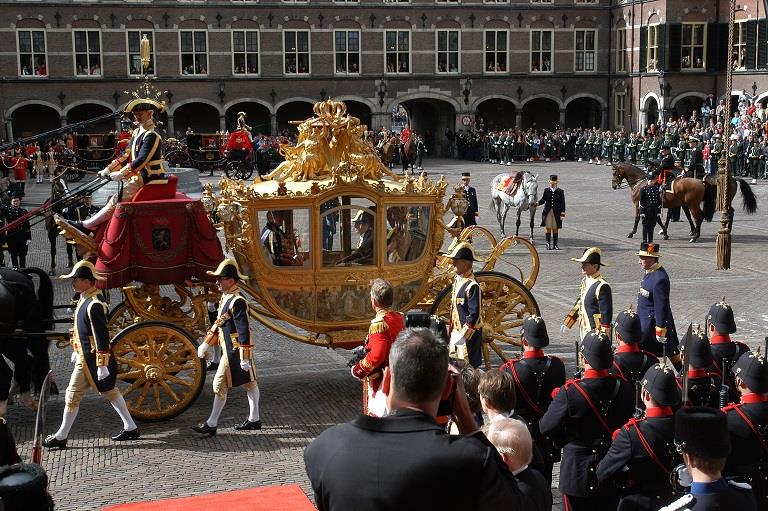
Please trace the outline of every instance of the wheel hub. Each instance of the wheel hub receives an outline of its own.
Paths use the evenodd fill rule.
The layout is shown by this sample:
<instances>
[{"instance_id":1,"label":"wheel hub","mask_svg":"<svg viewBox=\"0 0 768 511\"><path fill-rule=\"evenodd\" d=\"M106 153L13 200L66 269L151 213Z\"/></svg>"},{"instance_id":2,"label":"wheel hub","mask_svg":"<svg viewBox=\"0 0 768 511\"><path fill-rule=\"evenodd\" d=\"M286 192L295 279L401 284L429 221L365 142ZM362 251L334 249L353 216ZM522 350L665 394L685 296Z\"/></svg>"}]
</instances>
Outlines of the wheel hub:
<instances>
[{"instance_id":1,"label":"wheel hub","mask_svg":"<svg viewBox=\"0 0 768 511\"><path fill-rule=\"evenodd\" d=\"M157 383L164 379L164 371L162 367L155 365L151 364L146 366L144 370L146 379L152 383Z\"/></svg>"}]
</instances>

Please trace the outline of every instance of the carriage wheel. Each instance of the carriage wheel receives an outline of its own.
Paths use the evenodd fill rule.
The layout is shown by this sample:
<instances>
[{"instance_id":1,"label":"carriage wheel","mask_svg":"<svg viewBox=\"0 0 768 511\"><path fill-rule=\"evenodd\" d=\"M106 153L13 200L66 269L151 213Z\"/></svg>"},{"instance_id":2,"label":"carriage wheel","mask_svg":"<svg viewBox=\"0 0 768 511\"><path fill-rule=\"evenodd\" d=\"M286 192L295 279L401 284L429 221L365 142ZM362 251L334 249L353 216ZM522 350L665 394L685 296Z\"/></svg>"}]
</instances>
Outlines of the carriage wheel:
<instances>
[{"instance_id":1,"label":"carriage wheel","mask_svg":"<svg viewBox=\"0 0 768 511\"><path fill-rule=\"evenodd\" d=\"M483 355L486 369L491 369L493 365L490 349L505 363L508 359L510 346L520 347L520 331L525 317L534 314L539 315L539 307L531 292L519 281L503 273L491 271L483 271L474 274L482 290L483 339ZM447 286L437 297L429 313L445 317L450 317L450 300L451 286Z\"/></svg>"},{"instance_id":2,"label":"carriage wheel","mask_svg":"<svg viewBox=\"0 0 768 511\"><path fill-rule=\"evenodd\" d=\"M205 369L203 360L197 357L197 344L186 331L170 323L158 321L148 321L131 325L118 333L114 340L113 351L118 367L117 384L133 417L143 421L159 421L169 419L178 415L187 409L198 397L205 381Z\"/></svg>"},{"instance_id":3,"label":"carriage wheel","mask_svg":"<svg viewBox=\"0 0 768 511\"><path fill-rule=\"evenodd\" d=\"M168 153L165 157L165 159L171 167L192 167L192 161L189 155L185 152L181 150L173 150Z\"/></svg>"},{"instance_id":4,"label":"carriage wheel","mask_svg":"<svg viewBox=\"0 0 768 511\"><path fill-rule=\"evenodd\" d=\"M110 332L113 337L122 330L133 324L141 321L141 317L136 315L128 303L124 301L120 301L109 313L108 322L108 327Z\"/></svg>"},{"instance_id":5,"label":"carriage wheel","mask_svg":"<svg viewBox=\"0 0 768 511\"><path fill-rule=\"evenodd\" d=\"M228 178L234 179L245 180L249 179L253 173L253 169L247 163L239 161L231 161L226 164L225 168L225 172Z\"/></svg>"}]
</instances>

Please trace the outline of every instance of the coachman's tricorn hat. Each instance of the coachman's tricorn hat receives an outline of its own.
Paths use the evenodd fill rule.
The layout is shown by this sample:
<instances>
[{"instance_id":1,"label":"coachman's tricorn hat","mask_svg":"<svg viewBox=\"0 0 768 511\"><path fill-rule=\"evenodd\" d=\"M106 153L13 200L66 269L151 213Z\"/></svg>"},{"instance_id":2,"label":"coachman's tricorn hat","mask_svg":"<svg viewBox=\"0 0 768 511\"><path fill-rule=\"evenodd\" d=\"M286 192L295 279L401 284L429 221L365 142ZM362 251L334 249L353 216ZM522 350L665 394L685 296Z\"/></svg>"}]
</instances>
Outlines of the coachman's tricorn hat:
<instances>
[{"instance_id":1,"label":"coachman's tricorn hat","mask_svg":"<svg viewBox=\"0 0 768 511\"><path fill-rule=\"evenodd\" d=\"M727 425L726 415L720 409L698 406L680 408L675 415L675 443L680 446L682 451L695 456L712 459L726 458L731 453L731 445Z\"/></svg>"},{"instance_id":2,"label":"coachman's tricorn hat","mask_svg":"<svg viewBox=\"0 0 768 511\"><path fill-rule=\"evenodd\" d=\"M595 369L609 369L613 363L613 353L610 340L606 334L600 331L595 330L587 333L584 337L580 349L588 364Z\"/></svg>"},{"instance_id":3,"label":"coachman's tricorn hat","mask_svg":"<svg viewBox=\"0 0 768 511\"><path fill-rule=\"evenodd\" d=\"M722 334L730 334L736 332L737 328L735 322L733 311L729 304L725 302L725 296L721 301L714 304L710 307L707 317L707 321L711 323L718 332Z\"/></svg>"},{"instance_id":4,"label":"coachman's tricorn hat","mask_svg":"<svg viewBox=\"0 0 768 511\"><path fill-rule=\"evenodd\" d=\"M680 403L681 399L681 393L677 386L677 382L674 372L666 365L659 363L650 367L646 372L641 381L642 385L650 394L655 402L661 406L672 406Z\"/></svg>"},{"instance_id":5,"label":"coachman's tricorn hat","mask_svg":"<svg viewBox=\"0 0 768 511\"><path fill-rule=\"evenodd\" d=\"M737 361L732 368L736 377L741 379L751 391L760 394L768 393L768 367L764 358L751 352L745 352Z\"/></svg>"},{"instance_id":6,"label":"coachman's tricorn hat","mask_svg":"<svg viewBox=\"0 0 768 511\"><path fill-rule=\"evenodd\" d=\"M609 266L607 263L603 262L601 257L602 255L601 249L597 247L592 247L585 249L581 258L571 258L572 261L583 263L588 263L595 264L603 266Z\"/></svg>"},{"instance_id":7,"label":"coachman's tricorn hat","mask_svg":"<svg viewBox=\"0 0 768 511\"><path fill-rule=\"evenodd\" d=\"M247 280L248 276L240 274L238 263L234 259L228 258L221 262L215 271L207 271L206 274L216 277L232 278L236 280Z\"/></svg>"},{"instance_id":8,"label":"coachman's tricorn hat","mask_svg":"<svg viewBox=\"0 0 768 511\"><path fill-rule=\"evenodd\" d=\"M655 243L650 243L642 242L640 250L636 254L637 256L644 257L649 257L660 258L661 256L659 252L661 246Z\"/></svg>"},{"instance_id":9,"label":"coachman's tricorn hat","mask_svg":"<svg viewBox=\"0 0 768 511\"><path fill-rule=\"evenodd\" d=\"M358 210L352 220L353 223L364 223L369 225L373 225L373 218L371 214L363 210Z\"/></svg>"},{"instance_id":10,"label":"coachman's tricorn hat","mask_svg":"<svg viewBox=\"0 0 768 511\"><path fill-rule=\"evenodd\" d=\"M529 345L535 348L542 348L549 345L549 338L544 320L539 316L531 315L525 318L521 336L527 341Z\"/></svg>"},{"instance_id":11,"label":"coachman's tricorn hat","mask_svg":"<svg viewBox=\"0 0 768 511\"><path fill-rule=\"evenodd\" d=\"M621 341L628 344L634 344L640 342L642 335L640 319L637 313L630 307L629 309L619 312L616 317L615 324L615 330L617 334L621 336Z\"/></svg>"},{"instance_id":12,"label":"coachman's tricorn hat","mask_svg":"<svg viewBox=\"0 0 768 511\"><path fill-rule=\"evenodd\" d=\"M78 278L89 279L94 281L98 280L103 282L106 278L97 273L95 267L91 262L84 260L80 261L74 266L69 274L60 276L60 279Z\"/></svg>"},{"instance_id":13,"label":"coachman's tricorn hat","mask_svg":"<svg viewBox=\"0 0 768 511\"><path fill-rule=\"evenodd\" d=\"M156 110L159 112L164 112L165 106L160 102L150 98L135 98L126 105L124 109L124 113L131 113L137 111Z\"/></svg>"},{"instance_id":14,"label":"coachman's tricorn hat","mask_svg":"<svg viewBox=\"0 0 768 511\"><path fill-rule=\"evenodd\" d=\"M475 256L473 246L468 242L461 242L456 245L451 251L447 253L441 252L439 254L449 259L460 260L475 261L479 261Z\"/></svg>"}]
</instances>

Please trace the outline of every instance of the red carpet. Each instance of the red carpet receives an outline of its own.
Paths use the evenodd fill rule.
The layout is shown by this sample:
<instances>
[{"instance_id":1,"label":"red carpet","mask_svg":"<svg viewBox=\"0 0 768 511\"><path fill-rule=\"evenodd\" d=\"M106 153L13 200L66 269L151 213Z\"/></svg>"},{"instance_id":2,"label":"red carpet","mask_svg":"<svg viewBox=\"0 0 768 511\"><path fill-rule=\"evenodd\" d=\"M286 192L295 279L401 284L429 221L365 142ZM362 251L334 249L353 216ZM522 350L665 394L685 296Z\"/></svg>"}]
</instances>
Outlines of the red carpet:
<instances>
[{"instance_id":1,"label":"red carpet","mask_svg":"<svg viewBox=\"0 0 768 511\"><path fill-rule=\"evenodd\" d=\"M206 511L222 509L230 511L314 511L315 507L306 496L298 485L281 485L207 494L191 497L168 499L152 501L113 505L102 508L102 511Z\"/></svg>"}]
</instances>

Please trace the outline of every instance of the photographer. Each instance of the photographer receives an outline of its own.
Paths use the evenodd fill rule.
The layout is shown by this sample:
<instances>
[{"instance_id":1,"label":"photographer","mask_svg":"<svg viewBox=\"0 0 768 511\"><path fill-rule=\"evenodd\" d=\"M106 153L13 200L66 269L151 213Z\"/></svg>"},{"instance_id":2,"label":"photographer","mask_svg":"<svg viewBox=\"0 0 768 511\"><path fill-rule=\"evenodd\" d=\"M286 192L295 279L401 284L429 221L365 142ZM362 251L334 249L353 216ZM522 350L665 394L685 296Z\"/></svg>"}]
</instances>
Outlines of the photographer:
<instances>
[{"instance_id":1,"label":"photographer","mask_svg":"<svg viewBox=\"0 0 768 511\"><path fill-rule=\"evenodd\" d=\"M409 328L399 335L390 352L390 390L388 396L389 416L382 418L362 416L351 422L334 426L323 433L308 446L304 454L307 473L313 488L318 509L322 511L353 509L359 511L389 509L491 510L521 508L521 498L516 482L493 446L477 428L465 396L463 384L456 371L448 368L448 347L429 330ZM447 435L435 420L440 402L446 398L451 405L455 421L462 435Z\"/></svg>"}]
</instances>

